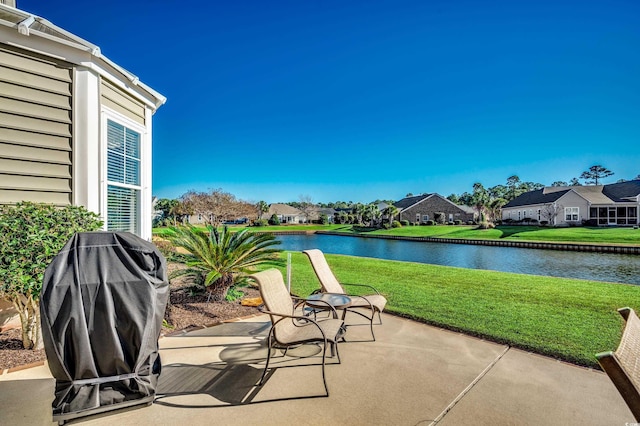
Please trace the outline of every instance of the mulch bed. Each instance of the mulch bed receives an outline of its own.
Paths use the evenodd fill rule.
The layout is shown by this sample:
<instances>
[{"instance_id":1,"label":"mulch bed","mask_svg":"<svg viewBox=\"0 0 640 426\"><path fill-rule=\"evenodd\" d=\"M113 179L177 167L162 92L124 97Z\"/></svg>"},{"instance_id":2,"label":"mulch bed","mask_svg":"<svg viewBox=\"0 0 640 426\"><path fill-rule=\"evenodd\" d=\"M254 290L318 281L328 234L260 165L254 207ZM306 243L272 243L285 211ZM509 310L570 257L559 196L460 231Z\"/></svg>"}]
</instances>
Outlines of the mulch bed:
<instances>
[{"instance_id":1,"label":"mulch bed","mask_svg":"<svg viewBox=\"0 0 640 426\"><path fill-rule=\"evenodd\" d=\"M171 280L170 293L170 301L165 314L165 320L171 327L163 327L162 335L192 327L210 326L223 321L259 313L258 307L244 306L239 301L231 302L216 302L211 300L207 304L207 295L183 277ZM46 361L46 356L44 350L26 350L22 348L21 329L11 329L0 332L0 375L3 370L39 362ZM254 298L260 296L257 289L247 287L240 290L246 294L243 298ZM182 266L179 264L169 263L168 268L170 272Z\"/></svg>"}]
</instances>

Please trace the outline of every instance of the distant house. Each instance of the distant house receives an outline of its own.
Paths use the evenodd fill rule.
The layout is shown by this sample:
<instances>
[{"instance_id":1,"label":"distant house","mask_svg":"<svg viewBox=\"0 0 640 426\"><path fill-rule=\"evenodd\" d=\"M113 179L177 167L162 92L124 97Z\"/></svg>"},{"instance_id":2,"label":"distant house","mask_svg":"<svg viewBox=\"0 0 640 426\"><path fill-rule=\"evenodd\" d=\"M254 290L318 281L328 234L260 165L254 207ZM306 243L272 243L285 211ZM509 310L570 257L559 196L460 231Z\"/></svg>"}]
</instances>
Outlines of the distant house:
<instances>
[{"instance_id":1,"label":"distant house","mask_svg":"<svg viewBox=\"0 0 640 426\"><path fill-rule=\"evenodd\" d=\"M473 208L466 206L456 204L436 193L415 196L407 197L393 204L400 211L396 218L398 220L407 220L418 224L425 223L430 220L444 222L454 222L459 220L465 223L469 221L473 221L475 216Z\"/></svg>"},{"instance_id":2,"label":"distant house","mask_svg":"<svg viewBox=\"0 0 640 426\"><path fill-rule=\"evenodd\" d=\"M286 204L275 203L270 205L267 213L262 216L268 219L275 214L279 218L280 223L285 224L292 224L305 223L307 219L302 211L296 208Z\"/></svg>"},{"instance_id":3,"label":"distant house","mask_svg":"<svg viewBox=\"0 0 640 426\"><path fill-rule=\"evenodd\" d=\"M59 205L79 205L99 214L103 218L105 230L128 231L150 240L153 214L151 187L152 115L167 99L141 82L137 77L102 55L99 47L72 34L42 18L16 8L14 0L2 0L0 4L0 204L11 204L23 201L44 202ZM133 46L121 46L127 50Z\"/></svg>"},{"instance_id":4,"label":"distant house","mask_svg":"<svg viewBox=\"0 0 640 426\"><path fill-rule=\"evenodd\" d=\"M334 216L336 212L336 210L332 208L315 208L310 211L310 212L308 220L311 222L320 220L320 217L323 213L328 219L329 223L333 223L334 221Z\"/></svg>"},{"instance_id":5,"label":"distant house","mask_svg":"<svg viewBox=\"0 0 640 426\"><path fill-rule=\"evenodd\" d=\"M517 222L534 220L538 222L547 222L551 225L558 226L576 225L585 223L601 226L619 225L624 226L639 224L638 212L640 205L640 180L630 181L606 185L559 187L546 187L542 189L525 193L512 200L502 208L502 220Z\"/></svg>"}]
</instances>

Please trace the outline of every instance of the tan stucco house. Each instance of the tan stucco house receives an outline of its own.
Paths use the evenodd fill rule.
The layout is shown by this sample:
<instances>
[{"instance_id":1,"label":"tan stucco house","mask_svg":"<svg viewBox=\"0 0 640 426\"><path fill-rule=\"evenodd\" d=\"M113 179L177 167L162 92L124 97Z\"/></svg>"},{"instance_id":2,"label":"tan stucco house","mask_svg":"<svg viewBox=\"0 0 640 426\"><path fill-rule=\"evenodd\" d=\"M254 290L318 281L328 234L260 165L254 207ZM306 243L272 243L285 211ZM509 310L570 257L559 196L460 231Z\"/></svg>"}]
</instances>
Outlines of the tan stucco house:
<instances>
[{"instance_id":1,"label":"tan stucco house","mask_svg":"<svg viewBox=\"0 0 640 426\"><path fill-rule=\"evenodd\" d=\"M639 225L638 211L640 207L640 180L629 181L606 185L559 187L546 187L542 189L521 194L502 208L502 221L513 222L532 221L545 222L553 226L564 226L585 224L603 226L609 226L613 225L624 226Z\"/></svg>"},{"instance_id":2,"label":"tan stucco house","mask_svg":"<svg viewBox=\"0 0 640 426\"><path fill-rule=\"evenodd\" d=\"M274 213L278 218L282 224L291 224L306 223L307 219L304 213L300 210L287 204L275 203L270 205L267 213L262 216L268 220Z\"/></svg>"},{"instance_id":3,"label":"tan stucco house","mask_svg":"<svg viewBox=\"0 0 640 426\"><path fill-rule=\"evenodd\" d=\"M137 77L102 55L99 47L72 34L44 19L16 8L15 0L0 0L0 203L9 204L21 201L45 202L60 205L81 205L100 214L105 223L105 230L128 231L151 240L152 218L151 168L152 116L167 99L141 82Z\"/></svg>"}]
</instances>

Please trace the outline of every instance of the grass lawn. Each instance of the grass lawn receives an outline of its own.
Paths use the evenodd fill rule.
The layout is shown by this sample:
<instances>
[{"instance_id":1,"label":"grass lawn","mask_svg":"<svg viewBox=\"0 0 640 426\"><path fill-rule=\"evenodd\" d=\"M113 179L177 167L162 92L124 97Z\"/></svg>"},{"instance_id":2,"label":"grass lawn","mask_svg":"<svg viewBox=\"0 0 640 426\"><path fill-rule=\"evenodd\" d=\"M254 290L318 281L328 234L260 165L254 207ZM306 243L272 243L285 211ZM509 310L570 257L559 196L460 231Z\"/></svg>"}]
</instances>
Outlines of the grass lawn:
<instances>
[{"instance_id":1,"label":"grass lawn","mask_svg":"<svg viewBox=\"0 0 640 426\"><path fill-rule=\"evenodd\" d=\"M327 255L327 259L339 280L345 283L366 283L374 286L389 299L386 310L427 323L485 338L578 364L598 368L595 353L615 349L619 342L624 321L615 310L628 306L640 311L640 287L629 285L448 267L415 263L391 261L335 255ZM292 253L292 292L305 297L319 286L308 260L302 253Z\"/></svg>"},{"instance_id":2,"label":"grass lawn","mask_svg":"<svg viewBox=\"0 0 640 426\"><path fill-rule=\"evenodd\" d=\"M493 229L485 230L479 230L474 226L460 225L462 226L438 225L436 226L411 226L386 230L377 230L369 232L362 232L362 234L410 236L448 238L471 239L532 241L595 243L607 243L640 245L640 229L634 229L630 227L584 227L550 228L534 226L499 226ZM348 232L354 235L359 234L350 230Z\"/></svg>"},{"instance_id":3,"label":"grass lawn","mask_svg":"<svg viewBox=\"0 0 640 426\"><path fill-rule=\"evenodd\" d=\"M640 245L640 229L634 229L630 227L587 227L547 228L535 226L499 226L493 229L485 230L479 230L474 226L461 225L457 226L446 225L428 226L410 226L385 230L377 229L369 231L355 231L352 225L288 225L257 227L249 227L242 225L232 225L228 228L238 230L247 228L251 231L262 232L311 231L329 231L345 233L353 236L364 235L382 235L416 237L427 237L469 239L533 241L595 243ZM167 228L153 228L154 235L161 236L166 232Z\"/></svg>"}]
</instances>

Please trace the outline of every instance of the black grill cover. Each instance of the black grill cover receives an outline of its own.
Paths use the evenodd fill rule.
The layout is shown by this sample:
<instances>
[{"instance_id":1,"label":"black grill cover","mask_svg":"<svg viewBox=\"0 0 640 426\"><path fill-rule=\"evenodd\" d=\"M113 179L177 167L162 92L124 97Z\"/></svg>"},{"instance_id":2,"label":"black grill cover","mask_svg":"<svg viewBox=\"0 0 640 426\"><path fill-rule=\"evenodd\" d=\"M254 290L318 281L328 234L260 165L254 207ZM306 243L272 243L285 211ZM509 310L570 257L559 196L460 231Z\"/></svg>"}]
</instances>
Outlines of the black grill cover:
<instances>
[{"instance_id":1,"label":"black grill cover","mask_svg":"<svg viewBox=\"0 0 640 426\"><path fill-rule=\"evenodd\" d=\"M158 350L158 342L168 297L169 285L166 273L166 261L154 245L130 233L118 232L76 233L46 269L40 303L43 339L49 366L56 381L55 398L52 404L54 420L63 420L153 401L161 365Z\"/></svg>"}]
</instances>

